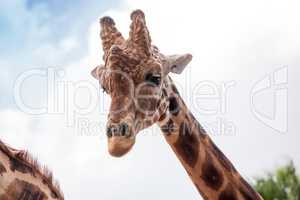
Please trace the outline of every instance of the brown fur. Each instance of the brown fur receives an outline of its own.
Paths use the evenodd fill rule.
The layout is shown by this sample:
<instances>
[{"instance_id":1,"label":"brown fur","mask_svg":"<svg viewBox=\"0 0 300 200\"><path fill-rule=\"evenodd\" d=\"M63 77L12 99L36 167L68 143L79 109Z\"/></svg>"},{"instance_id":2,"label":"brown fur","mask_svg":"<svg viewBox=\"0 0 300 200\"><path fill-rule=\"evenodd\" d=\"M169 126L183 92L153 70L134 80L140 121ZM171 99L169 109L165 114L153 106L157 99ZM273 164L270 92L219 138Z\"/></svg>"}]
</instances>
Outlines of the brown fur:
<instances>
[{"instance_id":1,"label":"brown fur","mask_svg":"<svg viewBox=\"0 0 300 200\"><path fill-rule=\"evenodd\" d=\"M6 193L0 196L0 199L3 200L46 200L48 199L45 194L46 193L41 192L37 186L33 185L18 179L15 179L8 187L6 190Z\"/></svg>"},{"instance_id":2,"label":"brown fur","mask_svg":"<svg viewBox=\"0 0 300 200\"><path fill-rule=\"evenodd\" d=\"M44 184L48 186L52 192L54 197L56 197L59 199L64 199L62 191L60 189L58 182L54 180L52 172L46 167L39 164L37 160L32 157L28 152L24 151L17 150L10 147L5 144L0 140L0 151L7 155L10 160L11 165L10 166L12 171L16 170L22 173L31 173L33 176L38 175L43 178L42 179L44 183Z\"/></svg>"}]
</instances>

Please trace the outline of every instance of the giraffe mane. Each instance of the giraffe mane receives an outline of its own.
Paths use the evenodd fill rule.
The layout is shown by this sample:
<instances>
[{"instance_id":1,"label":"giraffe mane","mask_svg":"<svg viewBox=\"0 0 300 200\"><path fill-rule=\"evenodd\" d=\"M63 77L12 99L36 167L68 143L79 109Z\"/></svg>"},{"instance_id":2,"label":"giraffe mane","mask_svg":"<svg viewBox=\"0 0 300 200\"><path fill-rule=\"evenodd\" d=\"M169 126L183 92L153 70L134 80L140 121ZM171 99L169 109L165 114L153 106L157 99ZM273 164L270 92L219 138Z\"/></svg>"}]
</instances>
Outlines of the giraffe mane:
<instances>
[{"instance_id":1,"label":"giraffe mane","mask_svg":"<svg viewBox=\"0 0 300 200\"><path fill-rule=\"evenodd\" d=\"M55 195L60 199L64 199L64 196L59 184L57 180L53 178L53 174L51 170L46 166L39 163L37 159L32 156L28 151L24 150L18 150L11 147L0 140L0 151L1 151L6 154L9 158L13 158L23 164L30 169L36 174L40 175L44 184L46 184Z\"/></svg>"}]
</instances>

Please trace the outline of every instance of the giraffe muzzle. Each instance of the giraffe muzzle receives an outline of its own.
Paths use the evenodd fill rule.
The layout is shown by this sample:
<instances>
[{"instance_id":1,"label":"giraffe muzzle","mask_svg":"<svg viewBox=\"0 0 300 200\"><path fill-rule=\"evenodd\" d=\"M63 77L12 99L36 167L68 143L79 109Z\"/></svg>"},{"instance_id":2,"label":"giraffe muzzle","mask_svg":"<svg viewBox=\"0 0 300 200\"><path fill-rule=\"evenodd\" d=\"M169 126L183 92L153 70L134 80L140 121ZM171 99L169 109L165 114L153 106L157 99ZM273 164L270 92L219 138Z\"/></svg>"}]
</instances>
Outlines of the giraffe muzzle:
<instances>
[{"instance_id":1,"label":"giraffe muzzle","mask_svg":"<svg viewBox=\"0 0 300 200\"><path fill-rule=\"evenodd\" d=\"M128 124L126 123L120 123L122 124L111 125L107 128L107 132L106 133L108 138L115 137L125 137L129 138L132 134L131 135L131 131Z\"/></svg>"},{"instance_id":2,"label":"giraffe muzzle","mask_svg":"<svg viewBox=\"0 0 300 200\"><path fill-rule=\"evenodd\" d=\"M124 123L114 124L110 124L107 129L108 145L108 150L110 154L111 155L115 157L120 157L124 155L130 151L133 146L135 142L135 138L133 133L132 130L128 124L123 122Z\"/></svg>"}]
</instances>

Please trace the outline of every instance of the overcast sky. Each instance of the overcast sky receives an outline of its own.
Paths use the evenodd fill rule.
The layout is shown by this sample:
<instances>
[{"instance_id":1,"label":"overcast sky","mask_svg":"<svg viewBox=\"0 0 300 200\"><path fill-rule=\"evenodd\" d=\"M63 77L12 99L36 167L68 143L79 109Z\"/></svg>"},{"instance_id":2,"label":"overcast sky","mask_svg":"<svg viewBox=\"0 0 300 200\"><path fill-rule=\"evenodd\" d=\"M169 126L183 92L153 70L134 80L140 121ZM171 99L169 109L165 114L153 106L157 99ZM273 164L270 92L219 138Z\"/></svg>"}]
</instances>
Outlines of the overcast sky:
<instances>
[{"instance_id":1,"label":"overcast sky","mask_svg":"<svg viewBox=\"0 0 300 200\"><path fill-rule=\"evenodd\" d=\"M110 99L100 91L98 84L90 75L90 71L101 62L102 53L99 36L99 17L109 15L114 18L120 30L127 36L130 23L129 15L132 10L139 8L144 10L153 42L166 54L181 53L193 53L194 59L182 75L171 75L176 82L187 104L200 122L206 127L212 138L245 177L250 180L292 160L300 170L299 125L297 114L300 114L299 106L300 40L299 1L285 0L260 0L246 1L236 0L222 1L164 0L149 0L88 1L2 0L0 4L0 62L1 66L0 81L0 132L1 139L17 148L27 149L43 163L50 167L59 181L67 199L75 200L88 199L107 199L111 200L126 199L136 200L169 199L199 199L199 195L175 156L155 125L138 135L136 146L129 154L119 160L108 155L104 129Z\"/></svg>"}]
</instances>

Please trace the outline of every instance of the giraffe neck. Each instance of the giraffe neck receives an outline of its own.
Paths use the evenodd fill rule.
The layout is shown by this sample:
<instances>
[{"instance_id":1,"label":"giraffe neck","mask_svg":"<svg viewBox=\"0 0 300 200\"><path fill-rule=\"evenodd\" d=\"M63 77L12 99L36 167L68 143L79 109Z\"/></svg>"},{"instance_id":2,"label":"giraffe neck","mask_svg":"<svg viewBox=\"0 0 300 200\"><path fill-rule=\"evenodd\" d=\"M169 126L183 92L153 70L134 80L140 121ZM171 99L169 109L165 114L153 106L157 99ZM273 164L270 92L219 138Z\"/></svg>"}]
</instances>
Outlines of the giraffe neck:
<instances>
[{"instance_id":1,"label":"giraffe neck","mask_svg":"<svg viewBox=\"0 0 300 200\"><path fill-rule=\"evenodd\" d=\"M169 102L169 106L166 113L162 114L158 122L158 123L168 143L171 147L189 175L202 197L207 200L213 200L217 199L222 200L228 199L235 200L245 199L246 200L260 200L262 199L259 194L255 192L249 184L245 181L226 157L213 142L188 109L184 103L172 81L168 77L166 87L167 98Z\"/></svg>"},{"instance_id":2,"label":"giraffe neck","mask_svg":"<svg viewBox=\"0 0 300 200\"><path fill-rule=\"evenodd\" d=\"M36 160L32 159L29 154L23 151L19 151L7 146L0 141L0 199L7 200L23 199L46 200L64 200L63 196L57 185L54 183L51 172L45 168L38 165Z\"/></svg>"}]
</instances>

